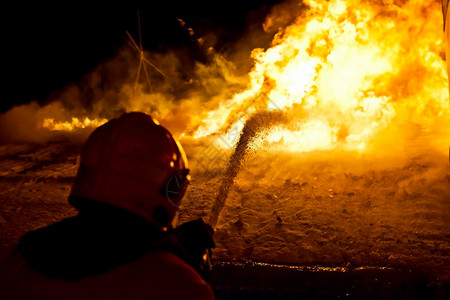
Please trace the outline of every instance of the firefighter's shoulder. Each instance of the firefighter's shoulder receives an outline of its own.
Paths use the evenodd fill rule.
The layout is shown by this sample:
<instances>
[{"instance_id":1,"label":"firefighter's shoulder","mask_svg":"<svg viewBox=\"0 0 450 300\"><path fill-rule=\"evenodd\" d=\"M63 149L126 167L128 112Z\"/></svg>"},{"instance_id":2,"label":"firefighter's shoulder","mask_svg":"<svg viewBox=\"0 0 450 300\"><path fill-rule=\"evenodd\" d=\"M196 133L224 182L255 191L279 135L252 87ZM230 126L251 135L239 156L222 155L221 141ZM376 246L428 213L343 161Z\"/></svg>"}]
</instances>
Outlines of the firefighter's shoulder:
<instances>
[{"instance_id":1,"label":"firefighter's shoulder","mask_svg":"<svg viewBox=\"0 0 450 300\"><path fill-rule=\"evenodd\" d=\"M214 294L211 287L194 268L173 253L165 251L154 251L148 253L139 259L130 264L122 266L120 271L126 279L129 286L124 288L138 287L141 291L134 291L142 295L149 294L154 295L159 299L214 299Z\"/></svg>"},{"instance_id":2,"label":"firefighter's shoulder","mask_svg":"<svg viewBox=\"0 0 450 300\"><path fill-rule=\"evenodd\" d=\"M214 294L210 286L195 269L173 253L165 251L151 251L135 260L104 273L75 280L67 280L47 277L27 264L20 253L16 252L9 260L0 264L0 299L115 299L214 299Z\"/></svg>"}]
</instances>

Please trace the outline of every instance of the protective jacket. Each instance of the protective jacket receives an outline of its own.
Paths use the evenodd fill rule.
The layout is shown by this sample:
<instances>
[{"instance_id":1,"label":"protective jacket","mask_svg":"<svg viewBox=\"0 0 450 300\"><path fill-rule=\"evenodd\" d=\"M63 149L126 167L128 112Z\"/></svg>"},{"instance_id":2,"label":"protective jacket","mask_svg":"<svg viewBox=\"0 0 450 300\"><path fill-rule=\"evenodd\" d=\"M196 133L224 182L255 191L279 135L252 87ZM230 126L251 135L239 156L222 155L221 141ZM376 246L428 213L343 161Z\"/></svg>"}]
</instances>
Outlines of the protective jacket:
<instances>
[{"instance_id":1,"label":"protective jacket","mask_svg":"<svg viewBox=\"0 0 450 300\"><path fill-rule=\"evenodd\" d=\"M195 261L189 252L189 245L182 245L180 236L187 236L182 232L164 232L148 221L133 214L111 206L105 209L105 204L99 204L101 208L82 212L77 216L25 234L10 259L0 264L0 299L214 299L214 294L210 286L190 262ZM195 222L184 227L184 231L190 227L197 227L193 230L203 231ZM204 245L213 246L212 237L203 240ZM204 232L205 237L210 236Z\"/></svg>"}]
</instances>

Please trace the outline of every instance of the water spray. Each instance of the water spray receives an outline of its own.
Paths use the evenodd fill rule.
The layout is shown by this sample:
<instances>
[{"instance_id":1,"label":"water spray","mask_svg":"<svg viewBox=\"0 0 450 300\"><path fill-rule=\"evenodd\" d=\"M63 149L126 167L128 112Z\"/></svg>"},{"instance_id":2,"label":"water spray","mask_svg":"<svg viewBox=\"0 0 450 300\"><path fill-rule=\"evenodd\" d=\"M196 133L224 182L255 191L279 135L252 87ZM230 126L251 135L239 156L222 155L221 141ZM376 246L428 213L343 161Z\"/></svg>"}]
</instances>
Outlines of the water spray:
<instances>
[{"instance_id":1,"label":"water spray","mask_svg":"<svg viewBox=\"0 0 450 300\"><path fill-rule=\"evenodd\" d=\"M219 189L219 192L214 202L209 220L209 223L214 229L216 225L221 212L224 208L227 197L237 175L241 169L250 143L263 129L269 128L275 125L287 122L287 118L283 112L279 111L263 111L254 114L245 124L237 144L231 156L221 185Z\"/></svg>"}]
</instances>

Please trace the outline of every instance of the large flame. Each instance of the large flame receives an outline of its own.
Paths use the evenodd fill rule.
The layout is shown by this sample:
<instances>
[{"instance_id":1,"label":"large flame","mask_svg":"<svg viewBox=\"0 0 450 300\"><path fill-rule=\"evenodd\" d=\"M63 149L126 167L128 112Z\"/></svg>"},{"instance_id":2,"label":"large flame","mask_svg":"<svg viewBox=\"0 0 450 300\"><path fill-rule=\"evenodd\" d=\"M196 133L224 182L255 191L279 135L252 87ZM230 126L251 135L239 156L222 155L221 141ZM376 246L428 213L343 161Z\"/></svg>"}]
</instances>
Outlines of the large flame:
<instances>
[{"instance_id":1,"label":"large flame","mask_svg":"<svg viewBox=\"0 0 450 300\"><path fill-rule=\"evenodd\" d=\"M199 81L208 83L207 90L214 90L215 96L200 96L194 92L190 93L190 99L174 102L174 96L158 93L137 95L120 109L129 110L145 110L171 122L184 122L183 129L179 131L185 137L191 136L197 139L216 134L221 134L242 129L242 123L258 110L282 110L291 122L270 129L253 142L253 146L265 146L276 151L292 151L337 150L368 152L377 148L380 143L384 146L410 139L416 135L430 134L446 147L448 143L450 116L447 75L445 69L441 6L438 1L427 2L417 1L307 0L303 4L302 14L291 24L279 30L268 49L254 49L251 54L255 65L247 76L248 84L242 78L239 91L222 88L223 82L209 78L216 72L201 64L197 70ZM40 126L48 129L70 131L80 127L98 126L107 120L82 117L78 116L70 121L57 122L50 115ZM232 72L228 70L224 77L230 85L236 85L238 77L229 76ZM263 26L266 30L276 23L270 15ZM232 65L221 61L220 68L225 69Z\"/></svg>"},{"instance_id":2,"label":"large flame","mask_svg":"<svg viewBox=\"0 0 450 300\"><path fill-rule=\"evenodd\" d=\"M306 151L326 149L366 150L375 139L388 135L384 130L390 126L406 129L415 124L419 132L429 132L448 126L449 115L448 88L443 54L442 12L439 4L412 0L399 7L391 1L379 1L371 3L367 1L349 0L315 1L305 1L310 9L294 23L278 33L273 41L273 46L266 50L256 49L251 53L256 63L250 74L251 82L247 90L220 104L216 110L210 112L194 136L201 137L232 127L236 118L229 118L240 114L261 92L265 95L268 108L280 109L291 115L292 121L289 126L284 125L271 130L260 143L270 143L276 150Z\"/></svg>"}]
</instances>

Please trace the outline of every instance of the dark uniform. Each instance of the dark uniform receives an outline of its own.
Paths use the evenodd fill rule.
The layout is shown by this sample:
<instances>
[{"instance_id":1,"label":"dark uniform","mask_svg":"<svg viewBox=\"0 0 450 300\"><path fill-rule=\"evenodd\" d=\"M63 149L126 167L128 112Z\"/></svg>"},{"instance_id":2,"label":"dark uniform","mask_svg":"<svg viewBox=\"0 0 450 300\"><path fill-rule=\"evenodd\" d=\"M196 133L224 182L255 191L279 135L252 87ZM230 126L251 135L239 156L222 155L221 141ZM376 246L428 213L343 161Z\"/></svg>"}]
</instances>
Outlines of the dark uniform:
<instances>
[{"instance_id":1,"label":"dark uniform","mask_svg":"<svg viewBox=\"0 0 450 300\"><path fill-rule=\"evenodd\" d=\"M209 259L211 255L210 248L214 246L212 228L201 220L192 221L175 228L173 224L189 181L187 159L182 147L165 128L148 115L141 113L127 113L102 125L93 132L84 146L77 175L68 200L80 213L76 216L25 234L21 239L17 248L9 259L0 264L0 299L214 299L211 286L205 281L210 268Z\"/></svg>"},{"instance_id":2,"label":"dark uniform","mask_svg":"<svg viewBox=\"0 0 450 300\"><path fill-rule=\"evenodd\" d=\"M214 295L210 286L202 275L206 276L207 272L202 263L202 251L214 246L209 227L199 219L182 225L178 228L165 233L145 219L105 204L96 204L87 212L80 211L80 215L28 233L23 236L17 248L9 259L0 265L0 299L214 299ZM196 236L197 240L192 240L189 235Z\"/></svg>"}]
</instances>

